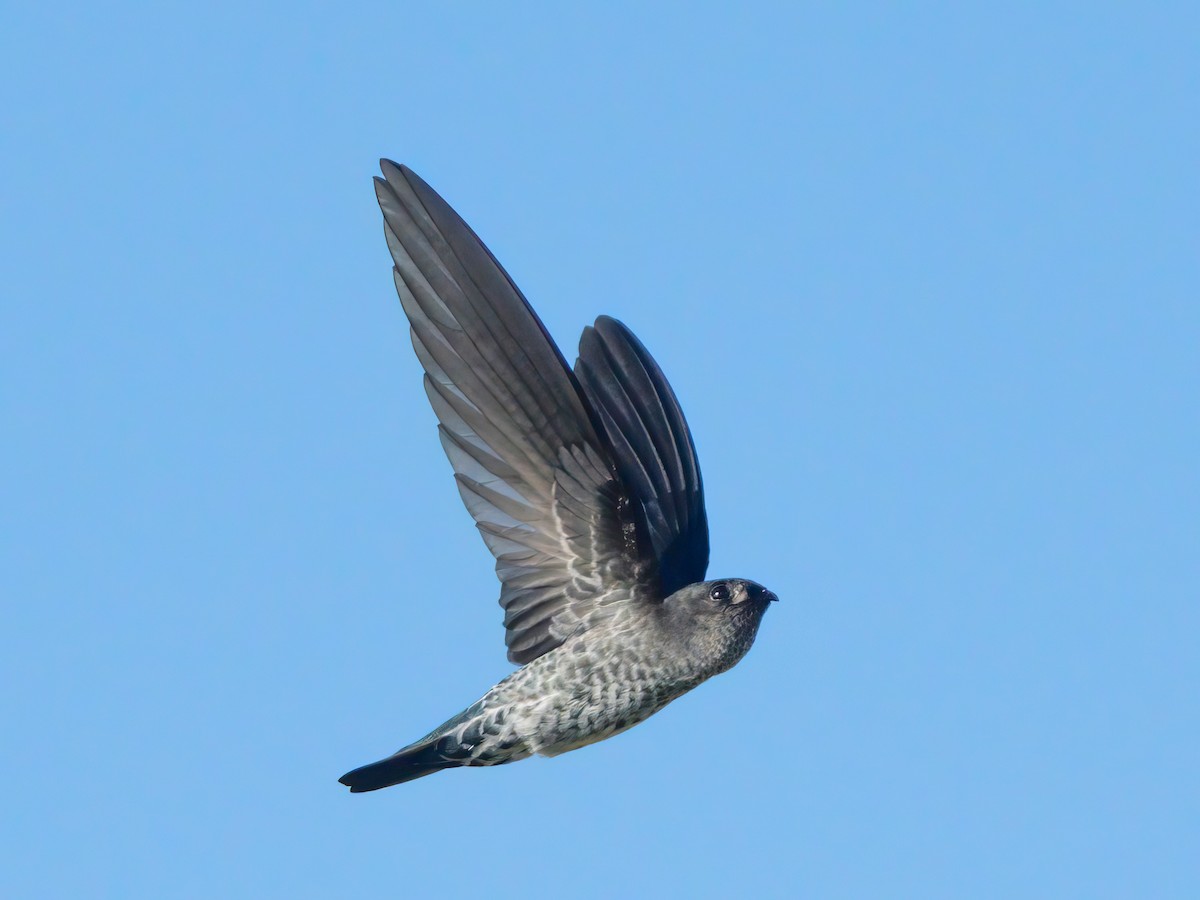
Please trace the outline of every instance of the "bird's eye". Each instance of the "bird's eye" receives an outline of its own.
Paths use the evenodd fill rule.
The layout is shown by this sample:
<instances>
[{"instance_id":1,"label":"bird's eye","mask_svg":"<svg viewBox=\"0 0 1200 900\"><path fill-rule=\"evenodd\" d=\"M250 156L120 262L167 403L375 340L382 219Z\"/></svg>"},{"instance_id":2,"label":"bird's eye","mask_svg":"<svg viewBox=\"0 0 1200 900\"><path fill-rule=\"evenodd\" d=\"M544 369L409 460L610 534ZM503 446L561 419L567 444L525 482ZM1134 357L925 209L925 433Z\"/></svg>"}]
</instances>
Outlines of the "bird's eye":
<instances>
[{"instance_id":1,"label":"bird's eye","mask_svg":"<svg viewBox=\"0 0 1200 900\"><path fill-rule=\"evenodd\" d=\"M731 596L729 587L725 584L717 584L710 590L710 597L713 601L720 602L728 602Z\"/></svg>"}]
</instances>

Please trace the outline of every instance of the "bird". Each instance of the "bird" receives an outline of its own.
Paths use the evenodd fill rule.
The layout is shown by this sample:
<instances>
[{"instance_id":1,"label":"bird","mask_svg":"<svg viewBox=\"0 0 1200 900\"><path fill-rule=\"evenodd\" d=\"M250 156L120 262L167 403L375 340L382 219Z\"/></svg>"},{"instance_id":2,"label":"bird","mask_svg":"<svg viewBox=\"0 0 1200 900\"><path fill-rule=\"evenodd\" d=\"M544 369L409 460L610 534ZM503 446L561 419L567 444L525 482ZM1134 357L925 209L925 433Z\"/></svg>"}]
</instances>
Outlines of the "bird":
<instances>
[{"instance_id":1,"label":"bird","mask_svg":"<svg viewBox=\"0 0 1200 900\"><path fill-rule=\"evenodd\" d=\"M338 779L354 793L373 791L452 768L502 765L538 755L551 757L607 739L636 725L709 678L734 666L752 646L766 609L778 596L752 579L706 579L710 537L695 443L678 401L656 361L627 326L605 315L584 329L573 370L520 290L467 223L410 168L385 159L374 180L397 290L459 494L495 560L509 661L519 666L466 709L390 756L352 770Z\"/></svg>"}]
</instances>

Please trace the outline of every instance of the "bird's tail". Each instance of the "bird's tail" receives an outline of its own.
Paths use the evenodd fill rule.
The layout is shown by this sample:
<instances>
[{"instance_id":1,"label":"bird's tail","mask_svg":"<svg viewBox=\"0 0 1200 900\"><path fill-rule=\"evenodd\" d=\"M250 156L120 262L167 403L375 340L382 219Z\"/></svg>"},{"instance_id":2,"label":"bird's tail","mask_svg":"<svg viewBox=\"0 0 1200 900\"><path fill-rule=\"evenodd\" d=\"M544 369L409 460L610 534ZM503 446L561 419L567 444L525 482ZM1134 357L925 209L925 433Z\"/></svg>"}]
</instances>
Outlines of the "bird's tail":
<instances>
[{"instance_id":1,"label":"bird's tail","mask_svg":"<svg viewBox=\"0 0 1200 900\"><path fill-rule=\"evenodd\" d=\"M391 756L348 772L339 779L340 783L349 786L352 793L372 791L411 781L442 770L463 765L463 761L446 758L439 750L436 739L422 741L404 748Z\"/></svg>"},{"instance_id":2,"label":"bird's tail","mask_svg":"<svg viewBox=\"0 0 1200 900\"><path fill-rule=\"evenodd\" d=\"M507 761L509 753L498 759L492 754L478 751L476 747L483 738L480 715L484 701L480 700L439 726L424 737L386 758L351 771L338 780L343 784L349 786L352 792L367 792L411 781L445 769L471 765L491 765Z\"/></svg>"}]
</instances>

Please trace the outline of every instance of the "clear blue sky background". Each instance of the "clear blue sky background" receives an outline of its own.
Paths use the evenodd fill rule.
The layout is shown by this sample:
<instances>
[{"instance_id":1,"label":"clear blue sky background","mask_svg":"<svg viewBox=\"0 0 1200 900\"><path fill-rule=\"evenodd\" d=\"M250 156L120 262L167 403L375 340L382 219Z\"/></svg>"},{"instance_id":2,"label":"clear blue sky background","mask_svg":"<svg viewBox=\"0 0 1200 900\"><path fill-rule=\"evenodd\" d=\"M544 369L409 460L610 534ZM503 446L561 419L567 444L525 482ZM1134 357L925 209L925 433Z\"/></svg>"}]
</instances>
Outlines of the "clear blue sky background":
<instances>
[{"instance_id":1,"label":"clear blue sky background","mask_svg":"<svg viewBox=\"0 0 1200 900\"><path fill-rule=\"evenodd\" d=\"M24 4L6 9L0 66L3 304L0 310L3 800L0 894L11 897L944 897L1200 897L1200 416L1200 116L1200 15L1195 4L1017 4L1006 9L887 4L428 4L390 4ZM554 760L441 775L370 796L351 796L335 782L341 772L390 752L473 700L507 671L491 560L461 506L438 443L392 282L370 179L382 154L410 163L462 211L513 274L571 358L580 328L602 312L627 320L668 371L695 430L708 488L714 573L752 576L780 593L747 660L626 736Z\"/></svg>"}]
</instances>

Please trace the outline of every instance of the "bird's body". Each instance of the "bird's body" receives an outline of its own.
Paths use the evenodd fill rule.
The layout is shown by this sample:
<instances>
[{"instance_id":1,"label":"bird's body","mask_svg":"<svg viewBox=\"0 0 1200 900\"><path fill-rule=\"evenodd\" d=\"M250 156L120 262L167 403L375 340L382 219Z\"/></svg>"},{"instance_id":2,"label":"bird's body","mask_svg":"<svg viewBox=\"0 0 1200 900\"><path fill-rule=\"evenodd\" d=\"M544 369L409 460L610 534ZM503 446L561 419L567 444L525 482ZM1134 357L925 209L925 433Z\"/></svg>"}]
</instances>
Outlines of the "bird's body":
<instances>
[{"instance_id":1,"label":"bird's body","mask_svg":"<svg viewBox=\"0 0 1200 900\"><path fill-rule=\"evenodd\" d=\"M707 523L694 445L673 393L650 355L622 324L603 317L583 334L580 359L573 374L515 286L458 215L410 171L386 162L377 188L396 267L396 284L413 328L414 347L426 370L426 387L465 502L498 563L510 659L522 665L466 710L392 756L350 772L340 780L357 792L390 786L451 767L496 765L539 755L554 756L610 737L642 721L711 676L729 669L748 652L772 593L745 578L703 582L708 553Z\"/></svg>"}]
</instances>

